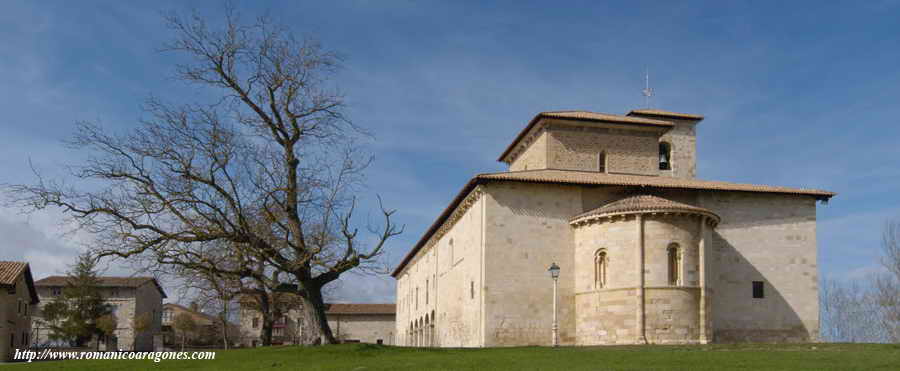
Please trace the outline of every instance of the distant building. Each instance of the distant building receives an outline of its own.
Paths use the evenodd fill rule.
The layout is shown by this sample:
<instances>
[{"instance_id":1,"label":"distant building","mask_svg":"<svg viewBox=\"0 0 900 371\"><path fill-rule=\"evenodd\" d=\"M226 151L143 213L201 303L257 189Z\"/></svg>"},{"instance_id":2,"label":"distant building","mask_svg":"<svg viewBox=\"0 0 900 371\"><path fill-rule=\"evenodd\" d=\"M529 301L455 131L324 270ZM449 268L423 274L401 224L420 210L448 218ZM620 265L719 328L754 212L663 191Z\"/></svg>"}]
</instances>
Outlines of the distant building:
<instances>
[{"instance_id":1,"label":"distant building","mask_svg":"<svg viewBox=\"0 0 900 371\"><path fill-rule=\"evenodd\" d=\"M98 277L101 293L107 303L113 305L113 314L117 317L118 327L115 333L115 337L105 344L107 349L117 349L143 351L154 351L154 335L160 335L161 331L162 299L166 298L166 294L156 279L151 277ZM67 276L50 276L35 282L41 302L41 308L56 297L60 295L68 280ZM47 340L50 330L42 318L40 312L36 312L33 323L35 342L40 343ZM151 324L148 330L139 334L135 334L134 323L136 319L145 314L151 318Z\"/></svg>"},{"instance_id":2,"label":"distant building","mask_svg":"<svg viewBox=\"0 0 900 371\"><path fill-rule=\"evenodd\" d=\"M836 195L823 190L696 179L698 115L643 109L620 115L578 111L542 112L535 116L497 158L509 166L508 171L475 175L460 191L391 274L397 279L397 343L410 346L475 347L550 345L556 339L563 345L645 344L703 344L713 342L816 342L819 330L816 206ZM547 269L553 262L559 265L558 295ZM554 309L558 315L558 337L553 334ZM726 153L713 160L728 162Z\"/></svg>"},{"instance_id":3,"label":"distant building","mask_svg":"<svg viewBox=\"0 0 900 371\"><path fill-rule=\"evenodd\" d=\"M175 318L179 315L184 314L189 315L197 325L197 330L194 336L194 340L202 342L205 345L222 345L222 339L221 328L218 317L204 313L195 307L190 308L172 303L165 303L163 307L162 323L163 343L167 346L175 346L180 345L181 339L174 327ZM239 341L239 326L228 321L228 329L229 339L231 343L235 343Z\"/></svg>"},{"instance_id":4,"label":"distant building","mask_svg":"<svg viewBox=\"0 0 900 371\"><path fill-rule=\"evenodd\" d=\"M31 315L34 311L35 306L39 303L39 299L28 263L22 262L0 261L0 285L3 289L0 293L0 360L10 360L16 349L25 349L31 344Z\"/></svg>"},{"instance_id":5,"label":"distant building","mask_svg":"<svg viewBox=\"0 0 900 371\"><path fill-rule=\"evenodd\" d=\"M394 344L394 334L396 311L396 304L326 304L326 315L331 329L336 339L343 342L357 342L377 344ZM293 294L281 295L277 305L282 305L282 315L275 319L273 327L273 345L287 344L297 344L302 333L302 323L299 302ZM262 325L262 316L253 300L245 296L240 300L241 308L240 312L241 342L243 346L253 347L261 345Z\"/></svg>"}]
</instances>

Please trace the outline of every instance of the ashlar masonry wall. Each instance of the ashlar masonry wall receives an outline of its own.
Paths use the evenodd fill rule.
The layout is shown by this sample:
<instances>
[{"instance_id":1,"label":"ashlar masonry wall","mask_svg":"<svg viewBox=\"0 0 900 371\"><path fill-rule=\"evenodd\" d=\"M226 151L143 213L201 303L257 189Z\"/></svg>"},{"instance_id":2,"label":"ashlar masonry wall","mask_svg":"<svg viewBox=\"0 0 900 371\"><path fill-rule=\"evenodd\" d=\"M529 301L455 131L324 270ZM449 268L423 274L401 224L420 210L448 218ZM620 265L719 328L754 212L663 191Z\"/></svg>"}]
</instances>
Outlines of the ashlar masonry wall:
<instances>
[{"instance_id":1,"label":"ashlar masonry wall","mask_svg":"<svg viewBox=\"0 0 900 371\"><path fill-rule=\"evenodd\" d=\"M484 346L483 337L483 255L484 217L485 199L481 188L475 188L445 224L444 228L433 235L432 240L412 260L399 275L397 284L398 296L396 335L398 344L409 346L474 347Z\"/></svg>"},{"instance_id":2,"label":"ashlar masonry wall","mask_svg":"<svg viewBox=\"0 0 900 371\"><path fill-rule=\"evenodd\" d=\"M391 314L329 314L328 319L329 325L332 331L337 338L343 341L358 341L363 343L393 345L396 324L395 319L395 315Z\"/></svg>"},{"instance_id":3,"label":"ashlar masonry wall","mask_svg":"<svg viewBox=\"0 0 900 371\"><path fill-rule=\"evenodd\" d=\"M588 171L598 171L600 151L606 153L606 172L648 175L655 175L659 173L658 157L659 151L658 144L660 133L657 129L650 130L641 128L573 126L556 121L551 121L547 143L548 158L547 168Z\"/></svg>"},{"instance_id":4,"label":"ashlar masonry wall","mask_svg":"<svg viewBox=\"0 0 900 371\"><path fill-rule=\"evenodd\" d=\"M570 345L575 343L573 259L573 234L567 219L583 210L579 187L521 183L491 183L486 186L485 261L485 346L550 345L552 341L552 318L553 282L546 269L555 261L562 271L559 281L559 336L561 344Z\"/></svg>"},{"instance_id":5,"label":"ashlar masonry wall","mask_svg":"<svg viewBox=\"0 0 900 371\"><path fill-rule=\"evenodd\" d=\"M723 219L712 234L710 249L712 253L710 281L712 292L712 312L715 342L795 342L816 341L819 333L818 286L816 236L816 202L812 197L795 195L760 194L743 192L711 192L700 194L700 205L717 213ZM763 281L765 298L752 298L752 281Z\"/></svg>"}]
</instances>

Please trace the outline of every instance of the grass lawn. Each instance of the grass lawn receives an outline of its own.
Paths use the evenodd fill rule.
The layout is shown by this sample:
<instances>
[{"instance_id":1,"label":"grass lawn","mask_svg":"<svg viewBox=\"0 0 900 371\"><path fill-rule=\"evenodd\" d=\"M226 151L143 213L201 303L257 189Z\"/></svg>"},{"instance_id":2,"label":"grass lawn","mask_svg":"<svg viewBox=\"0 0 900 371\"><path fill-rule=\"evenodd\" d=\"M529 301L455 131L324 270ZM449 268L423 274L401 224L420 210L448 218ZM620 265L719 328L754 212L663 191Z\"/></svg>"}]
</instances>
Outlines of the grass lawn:
<instances>
[{"instance_id":1,"label":"grass lawn","mask_svg":"<svg viewBox=\"0 0 900 371\"><path fill-rule=\"evenodd\" d=\"M363 344L347 344L313 348L277 347L218 351L214 361L182 361L164 360L158 363L145 360L101 360L59 361L9 365L12 369L45 370L99 370L106 371L129 370L362 370L726 370L900 370L900 345L868 344L803 344L781 345L759 344L689 346L631 346L560 348L556 349L535 347L478 349L422 349L389 347Z\"/></svg>"}]
</instances>

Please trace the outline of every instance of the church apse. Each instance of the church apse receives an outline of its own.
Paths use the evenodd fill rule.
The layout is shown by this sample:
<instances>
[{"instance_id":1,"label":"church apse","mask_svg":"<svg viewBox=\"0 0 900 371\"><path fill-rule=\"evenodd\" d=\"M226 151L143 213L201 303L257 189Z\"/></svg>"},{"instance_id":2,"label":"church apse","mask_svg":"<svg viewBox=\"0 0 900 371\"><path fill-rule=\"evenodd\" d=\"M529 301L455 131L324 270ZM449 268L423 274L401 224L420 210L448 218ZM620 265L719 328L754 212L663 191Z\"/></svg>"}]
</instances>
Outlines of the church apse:
<instances>
[{"instance_id":1,"label":"church apse","mask_svg":"<svg viewBox=\"0 0 900 371\"><path fill-rule=\"evenodd\" d=\"M571 221L575 236L575 269L576 345L624 344L672 344L705 343L709 340L708 302L703 265L704 257L702 250L710 229L719 221L718 216L705 209L649 195L627 197L575 217ZM598 252L606 258L597 260Z\"/></svg>"}]
</instances>

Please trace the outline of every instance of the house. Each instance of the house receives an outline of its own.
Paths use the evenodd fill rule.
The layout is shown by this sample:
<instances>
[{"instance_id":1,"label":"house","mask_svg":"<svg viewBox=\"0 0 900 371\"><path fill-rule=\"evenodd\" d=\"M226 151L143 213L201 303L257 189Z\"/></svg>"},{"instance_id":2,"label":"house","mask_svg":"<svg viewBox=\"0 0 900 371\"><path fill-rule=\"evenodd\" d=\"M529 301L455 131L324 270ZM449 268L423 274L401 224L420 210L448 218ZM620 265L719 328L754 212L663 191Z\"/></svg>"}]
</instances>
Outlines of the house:
<instances>
[{"instance_id":1,"label":"house","mask_svg":"<svg viewBox=\"0 0 900 371\"><path fill-rule=\"evenodd\" d=\"M167 297L159 282L154 277L98 277L101 295L106 303L112 305L118 326L113 340L105 344L106 349L116 349L142 351L152 351L156 348L154 344L154 336L159 335L161 330L162 299ZM35 282L42 304L41 308L56 297L62 294L62 290L66 287L68 280L67 276L50 276ZM33 323L35 339L39 342L47 340L50 330L37 311ZM135 321L145 319L150 321L148 330L139 333L135 332Z\"/></svg>"},{"instance_id":2,"label":"house","mask_svg":"<svg viewBox=\"0 0 900 371\"><path fill-rule=\"evenodd\" d=\"M326 304L326 317L335 338L343 342L357 342L377 344L394 344L394 335L396 308L395 304ZM301 304L295 294L281 292L273 302L278 305L280 314L273 325L273 345L288 344L297 344L302 333ZM243 346L253 347L261 345L262 325L262 316L255 301L247 296L243 296L239 301L241 306L240 313L240 323Z\"/></svg>"},{"instance_id":3,"label":"house","mask_svg":"<svg viewBox=\"0 0 900 371\"><path fill-rule=\"evenodd\" d=\"M24 262L0 261L0 307L0 360L10 361L17 349L23 349L28 347L32 344L31 331L31 316L35 307L40 301L36 291L29 264Z\"/></svg>"},{"instance_id":4,"label":"house","mask_svg":"<svg viewBox=\"0 0 900 371\"><path fill-rule=\"evenodd\" d=\"M204 313L197 307L192 304L190 308L172 303L167 303L163 305L162 323L163 343L167 346L175 346L180 344L182 339L175 329L175 318L180 315L184 314L190 316L194 321L197 326L194 336L195 342L198 340L206 345L221 345L222 338L220 320L215 316ZM229 342L237 342L239 339L239 330L238 325L228 322L227 327L228 335L233 336Z\"/></svg>"},{"instance_id":5,"label":"house","mask_svg":"<svg viewBox=\"0 0 900 371\"><path fill-rule=\"evenodd\" d=\"M828 202L836 193L813 189L696 179L696 129L703 116L642 108L618 115L579 111L542 112L534 117L497 158L508 166L508 171L476 175L466 184L391 274L397 279L397 341L407 346L477 347L536 345L691 344L718 342L816 342L819 322L816 216L817 202ZM547 267L559 266L558 279L552 279Z\"/></svg>"}]
</instances>

